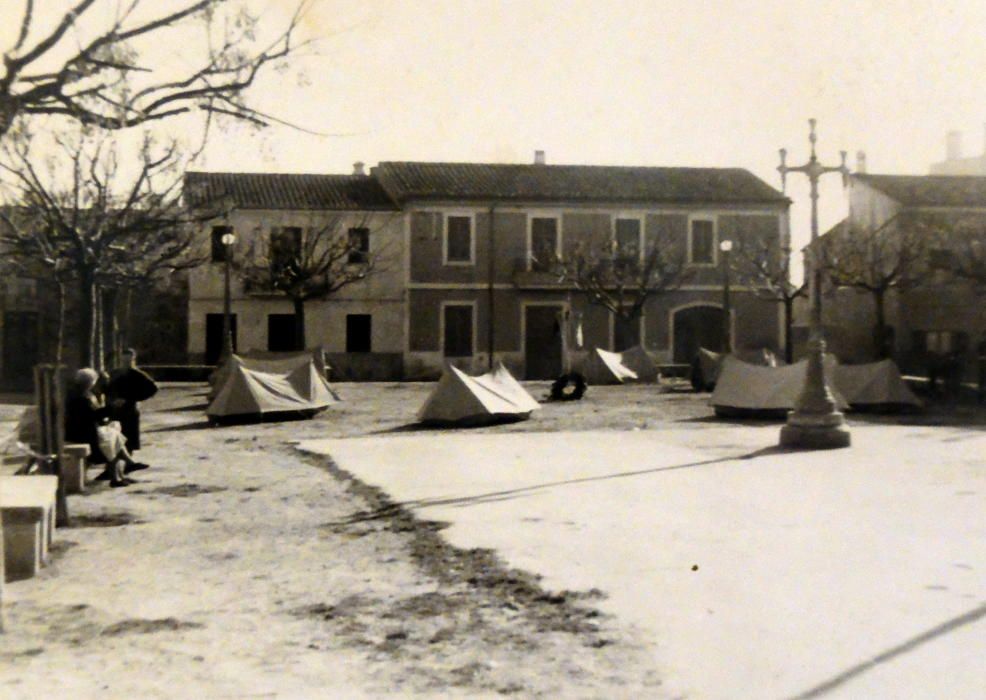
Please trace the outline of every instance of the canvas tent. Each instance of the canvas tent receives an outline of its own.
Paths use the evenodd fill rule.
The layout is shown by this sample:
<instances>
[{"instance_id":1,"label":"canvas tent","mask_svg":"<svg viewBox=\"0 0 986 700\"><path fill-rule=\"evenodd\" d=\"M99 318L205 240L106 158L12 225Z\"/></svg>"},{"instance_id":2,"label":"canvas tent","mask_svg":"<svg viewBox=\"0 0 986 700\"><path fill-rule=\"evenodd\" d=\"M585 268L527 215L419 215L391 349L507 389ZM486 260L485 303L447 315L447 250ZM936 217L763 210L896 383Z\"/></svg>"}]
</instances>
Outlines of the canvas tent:
<instances>
[{"instance_id":1,"label":"canvas tent","mask_svg":"<svg viewBox=\"0 0 986 700\"><path fill-rule=\"evenodd\" d=\"M637 373L628 367L624 365L620 353L606 351L595 347L590 351L585 363L583 373L588 383L596 385L609 384L619 384L629 381L634 381L638 379Z\"/></svg>"},{"instance_id":2,"label":"canvas tent","mask_svg":"<svg viewBox=\"0 0 986 700\"><path fill-rule=\"evenodd\" d=\"M498 363L492 372L475 377L471 377L453 366L447 365L439 382L418 413L418 420L423 423L436 424L474 425L527 419L533 411L539 409L540 405L514 378L502 364Z\"/></svg>"},{"instance_id":3,"label":"canvas tent","mask_svg":"<svg viewBox=\"0 0 986 700\"><path fill-rule=\"evenodd\" d=\"M838 365L835 369L834 384L852 407L862 409L868 408L921 407L921 402L904 381L895 363L890 358L878 362L852 365Z\"/></svg>"},{"instance_id":4,"label":"canvas tent","mask_svg":"<svg viewBox=\"0 0 986 700\"><path fill-rule=\"evenodd\" d=\"M313 364L322 377L327 377L328 366L325 361L324 349L320 346L313 349L294 352L278 352L251 350L244 353L235 355L243 366L251 370L274 374L285 374L307 364ZM213 372L209 379L210 385L209 399L215 398L218 392L218 388L223 385L231 368L229 363L224 363Z\"/></svg>"},{"instance_id":5,"label":"canvas tent","mask_svg":"<svg viewBox=\"0 0 986 700\"><path fill-rule=\"evenodd\" d=\"M698 391L711 390L715 387L722 363L727 354L716 352L700 347L692 367L692 385ZM744 362L755 365L773 367L784 364L772 351L766 348L758 349L740 349L732 351L732 356Z\"/></svg>"},{"instance_id":6,"label":"canvas tent","mask_svg":"<svg viewBox=\"0 0 986 700\"><path fill-rule=\"evenodd\" d=\"M293 415L311 415L337 402L338 398L309 353L306 362L296 364L293 368L282 368L278 371L263 371L251 368L249 363L234 354L226 364L215 389L215 395L205 413L213 422L240 422L254 420L265 420Z\"/></svg>"},{"instance_id":7,"label":"canvas tent","mask_svg":"<svg viewBox=\"0 0 986 700\"><path fill-rule=\"evenodd\" d=\"M721 363L718 379L710 400L718 416L782 416L794 407L803 387L807 368L807 359L793 364L773 367L756 365L742 361L732 356L725 356ZM837 365L835 356L825 355L825 370L831 386ZM848 403L836 387L831 387L838 410L848 409Z\"/></svg>"},{"instance_id":8,"label":"canvas tent","mask_svg":"<svg viewBox=\"0 0 986 700\"><path fill-rule=\"evenodd\" d=\"M636 374L637 381L644 383L658 382L660 374L658 365L652 357L642 345L637 345L620 353L621 364Z\"/></svg>"}]
</instances>

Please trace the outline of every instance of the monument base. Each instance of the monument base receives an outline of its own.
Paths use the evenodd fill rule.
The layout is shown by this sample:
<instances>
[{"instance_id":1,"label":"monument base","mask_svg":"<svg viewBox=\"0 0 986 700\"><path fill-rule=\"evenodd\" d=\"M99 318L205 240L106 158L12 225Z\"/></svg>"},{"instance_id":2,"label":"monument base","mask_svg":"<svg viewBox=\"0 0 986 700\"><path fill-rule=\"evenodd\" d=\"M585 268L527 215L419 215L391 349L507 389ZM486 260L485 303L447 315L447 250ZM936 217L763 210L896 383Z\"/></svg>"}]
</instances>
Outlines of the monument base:
<instances>
[{"instance_id":1,"label":"monument base","mask_svg":"<svg viewBox=\"0 0 986 700\"><path fill-rule=\"evenodd\" d=\"M845 424L842 413L836 411L828 414L807 414L794 411L789 414L787 424L780 430L780 447L807 449L832 449L848 447L851 443L851 437L848 428Z\"/></svg>"}]
</instances>

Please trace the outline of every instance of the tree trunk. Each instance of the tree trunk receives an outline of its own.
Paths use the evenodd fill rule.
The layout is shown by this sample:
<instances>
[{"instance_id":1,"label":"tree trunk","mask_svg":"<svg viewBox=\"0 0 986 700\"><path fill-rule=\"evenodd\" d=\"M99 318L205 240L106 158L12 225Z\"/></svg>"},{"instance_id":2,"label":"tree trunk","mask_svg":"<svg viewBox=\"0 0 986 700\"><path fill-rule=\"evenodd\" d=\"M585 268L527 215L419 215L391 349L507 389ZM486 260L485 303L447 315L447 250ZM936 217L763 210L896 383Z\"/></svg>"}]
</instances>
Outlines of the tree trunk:
<instances>
[{"instance_id":1,"label":"tree trunk","mask_svg":"<svg viewBox=\"0 0 986 700\"><path fill-rule=\"evenodd\" d=\"M123 348L120 345L120 328L118 320L119 298L119 291L116 289L107 289L105 295L103 308L108 317L109 336L108 348L111 368L119 367ZM105 322L103 326L105 332L107 324Z\"/></svg>"},{"instance_id":2,"label":"tree trunk","mask_svg":"<svg viewBox=\"0 0 986 700\"><path fill-rule=\"evenodd\" d=\"M78 333L79 353L80 362L83 367L94 367L96 336L95 320L96 314L96 287L93 272L89 270L81 270L79 278L80 296L80 302L79 311L80 317Z\"/></svg>"},{"instance_id":3,"label":"tree trunk","mask_svg":"<svg viewBox=\"0 0 986 700\"><path fill-rule=\"evenodd\" d=\"M121 334L121 350L126 347L133 347L133 342L132 338L133 334L132 328L133 326L132 319L132 288L128 286L124 290L124 295L122 316L123 318Z\"/></svg>"},{"instance_id":4,"label":"tree trunk","mask_svg":"<svg viewBox=\"0 0 986 700\"><path fill-rule=\"evenodd\" d=\"M95 287L94 328L95 333L94 346L94 363L93 367L98 372L103 372L105 368L104 339L105 335L104 312L104 300L102 287L97 283Z\"/></svg>"},{"instance_id":5,"label":"tree trunk","mask_svg":"<svg viewBox=\"0 0 986 700\"><path fill-rule=\"evenodd\" d=\"M784 298L784 348L785 362L790 365L793 361L793 338L792 334L793 318L793 308L794 298Z\"/></svg>"},{"instance_id":6,"label":"tree trunk","mask_svg":"<svg viewBox=\"0 0 986 700\"><path fill-rule=\"evenodd\" d=\"M60 279L56 279L57 289L57 320L56 343L54 360L55 366L61 366L63 358L63 347L65 335L66 309L66 294L65 283Z\"/></svg>"},{"instance_id":7,"label":"tree trunk","mask_svg":"<svg viewBox=\"0 0 986 700\"><path fill-rule=\"evenodd\" d=\"M882 289L874 292L874 298L876 310L876 323L875 334L877 346L876 351L877 359L884 359L888 356L888 352L886 332L885 310L884 297L885 293Z\"/></svg>"},{"instance_id":8,"label":"tree trunk","mask_svg":"<svg viewBox=\"0 0 986 700\"><path fill-rule=\"evenodd\" d=\"M295 319L295 327L294 347L298 350L304 350L306 346L305 311L304 307L305 303L304 299L300 298L294 298L293 300Z\"/></svg>"}]
</instances>

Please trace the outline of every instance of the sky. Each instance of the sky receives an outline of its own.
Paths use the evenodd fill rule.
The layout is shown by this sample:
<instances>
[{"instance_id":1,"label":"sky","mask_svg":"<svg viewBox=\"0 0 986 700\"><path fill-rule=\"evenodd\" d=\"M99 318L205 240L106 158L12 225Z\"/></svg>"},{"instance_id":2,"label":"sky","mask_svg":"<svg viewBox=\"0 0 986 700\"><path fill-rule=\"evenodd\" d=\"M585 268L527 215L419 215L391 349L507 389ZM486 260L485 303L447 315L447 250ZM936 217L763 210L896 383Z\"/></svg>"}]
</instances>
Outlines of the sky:
<instances>
[{"instance_id":1,"label":"sky","mask_svg":"<svg viewBox=\"0 0 986 700\"><path fill-rule=\"evenodd\" d=\"M840 150L846 150L853 168L856 150L866 150L869 172L924 174L944 153L946 131L964 131L964 155L983 153L986 116L986 4L981 1L834 0L315 0L302 31L319 42L282 71L266 71L249 95L253 105L318 134L276 125L259 133L233 126L214 133L200 167L217 170L350 173L354 160L372 165L382 160L531 162L535 148L544 150L549 163L622 165L743 167L778 188L778 148L787 147L791 166L808 159L808 117L818 119L818 153L824 164L838 165ZM809 226L807 184L801 175L789 180L795 246L807 243ZM821 231L842 218L847 208L839 177L831 174L822 186ZM267 29L281 26L297 0L249 0ZM168 51L177 65L187 60L189 41L168 41L156 50ZM22 5L14 0L0 0L0 7Z\"/></svg>"}]
</instances>

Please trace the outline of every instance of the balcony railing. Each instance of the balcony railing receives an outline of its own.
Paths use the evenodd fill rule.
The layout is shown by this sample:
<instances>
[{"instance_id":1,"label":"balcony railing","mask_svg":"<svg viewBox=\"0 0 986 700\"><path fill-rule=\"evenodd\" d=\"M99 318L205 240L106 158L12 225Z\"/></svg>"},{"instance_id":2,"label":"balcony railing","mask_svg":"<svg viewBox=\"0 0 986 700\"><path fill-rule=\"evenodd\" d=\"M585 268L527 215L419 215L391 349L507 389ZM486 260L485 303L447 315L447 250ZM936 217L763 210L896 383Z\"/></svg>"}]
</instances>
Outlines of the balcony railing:
<instances>
[{"instance_id":1,"label":"balcony railing","mask_svg":"<svg viewBox=\"0 0 986 700\"><path fill-rule=\"evenodd\" d=\"M517 287L522 289L529 288L551 288L562 289L571 288L571 284L562 280L557 272L535 269L528 269L528 259L523 257L516 257L514 261L511 281Z\"/></svg>"}]
</instances>

